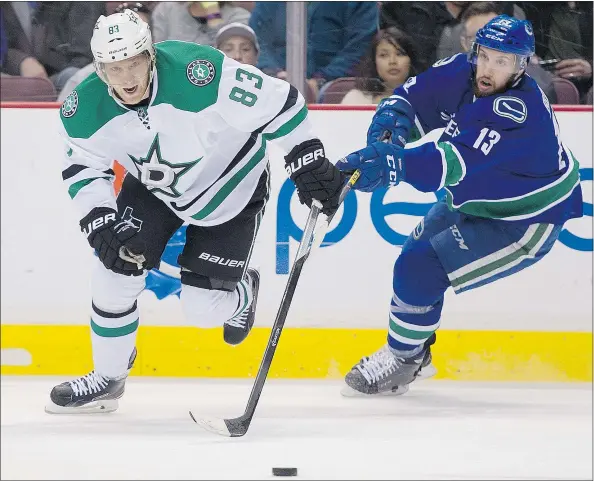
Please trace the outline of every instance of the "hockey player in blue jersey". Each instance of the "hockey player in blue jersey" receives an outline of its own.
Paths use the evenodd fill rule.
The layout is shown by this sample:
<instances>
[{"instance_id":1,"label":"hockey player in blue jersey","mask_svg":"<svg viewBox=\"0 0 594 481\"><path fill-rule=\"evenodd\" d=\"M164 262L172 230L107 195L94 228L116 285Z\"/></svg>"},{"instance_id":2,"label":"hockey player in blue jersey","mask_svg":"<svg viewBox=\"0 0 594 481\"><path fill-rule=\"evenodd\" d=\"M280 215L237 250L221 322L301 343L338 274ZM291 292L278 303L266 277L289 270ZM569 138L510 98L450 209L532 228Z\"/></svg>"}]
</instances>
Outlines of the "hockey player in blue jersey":
<instances>
[{"instance_id":1,"label":"hockey player in blue jersey","mask_svg":"<svg viewBox=\"0 0 594 481\"><path fill-rule=\"evenodd\" d=\"M578 162L560 139L557 121L545 95L524 70L534 51L534 37L530 23L503 15L495 18L478 31L471 51L438 61L426 72L411 78L378 106L368 133L367 147L340 160L336 165L346 173L361 170L361 177L353 188L367 192L405 182L424 192L435 192L445 188L445 199L435 204L409 237L394 265L393 292L390 308L388 342L380 350L361 360L346 376L344 394L402 394L431 360L430 346L435 340L435 332L439 327L445 292L450 286L457 293L485 285L531 266L550 251L566 220L583 215ZM414 125L422 135L439 128L444 129L437 140L403 148ZM391 134L391 143L377 142L386 133Z\"/></svg>"}]
</instances>

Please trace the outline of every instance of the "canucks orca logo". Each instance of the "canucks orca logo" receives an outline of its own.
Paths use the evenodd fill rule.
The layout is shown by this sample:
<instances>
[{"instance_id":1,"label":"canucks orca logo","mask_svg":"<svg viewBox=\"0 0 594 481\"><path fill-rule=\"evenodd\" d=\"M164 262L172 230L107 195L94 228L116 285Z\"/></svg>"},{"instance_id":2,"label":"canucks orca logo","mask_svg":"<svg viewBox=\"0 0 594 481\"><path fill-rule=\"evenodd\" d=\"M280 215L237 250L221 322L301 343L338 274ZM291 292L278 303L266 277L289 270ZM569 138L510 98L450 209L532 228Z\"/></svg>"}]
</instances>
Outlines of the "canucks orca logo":
<instances>
[{"instance_id":1,"label":"canucks orca logo","mask_svg":"<svg viewBox=\"0 0 594 481\"><path fill-rule=\"evenodd\" d=\"M186 239L186 230L187 226L183 226L175 232L167 244L161 259L160 266L149 271L146 280L146 289L152 291L159 300L163 299L170 295L180 296L181 288L181 283L178 263L177 259L184 247Z\"/></svg>"},{"instance_id":2,"label":"canucks orca logo","mask_svg":"<svg viewBox=\"0 0 594 481\"><path fill-rule=\"evenodd\" d=\"M520 98L509 96L501 96L496 99L493 105L493 109L496 114L502 117L510 118L512 120L518 123L523 123L527 117L527 108L525 103Z\"/></svg>"}]
</instances>

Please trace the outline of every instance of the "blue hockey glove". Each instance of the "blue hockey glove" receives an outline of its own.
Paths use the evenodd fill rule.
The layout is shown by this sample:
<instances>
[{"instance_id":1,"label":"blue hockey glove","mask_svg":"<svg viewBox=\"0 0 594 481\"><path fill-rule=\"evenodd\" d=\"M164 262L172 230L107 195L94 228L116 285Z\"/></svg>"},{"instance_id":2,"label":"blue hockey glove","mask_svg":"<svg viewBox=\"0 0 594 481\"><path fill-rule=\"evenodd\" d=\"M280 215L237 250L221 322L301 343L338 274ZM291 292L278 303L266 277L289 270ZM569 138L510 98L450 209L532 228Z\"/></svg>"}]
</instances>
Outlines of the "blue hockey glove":
<instances>
[{"instance_id":1,"label":"blue hockey glove","mask_svg":"<svg viewBox=\"0 0 594 481\"><path fill-rule=\"evenodd\" d=\"M348 174L352 174L358 168L361 172L361 176L352 188L365 192L371 192L381 187L389 187L397 185L400 181L404 179L404 171L402 158L404 150L401 146L382 142L376 142L339 160L336 165L340 170Z\"/></svg>"},{"instance_id":2,"label":"blue hockey glove","mask_svg":"<svg viewBox=\"0 0 594 481\"><path fill-rule=\"evenodd\" d=\"M402 99L398 99L388 98L382 102L376 111L367 133L367 144L370 145L380 140L386 131L390 133L392 143L404 147L409 139L410 132L412 128L412 119L414 119L414 112L409 103Z\"/></svg>"}]
</instances>

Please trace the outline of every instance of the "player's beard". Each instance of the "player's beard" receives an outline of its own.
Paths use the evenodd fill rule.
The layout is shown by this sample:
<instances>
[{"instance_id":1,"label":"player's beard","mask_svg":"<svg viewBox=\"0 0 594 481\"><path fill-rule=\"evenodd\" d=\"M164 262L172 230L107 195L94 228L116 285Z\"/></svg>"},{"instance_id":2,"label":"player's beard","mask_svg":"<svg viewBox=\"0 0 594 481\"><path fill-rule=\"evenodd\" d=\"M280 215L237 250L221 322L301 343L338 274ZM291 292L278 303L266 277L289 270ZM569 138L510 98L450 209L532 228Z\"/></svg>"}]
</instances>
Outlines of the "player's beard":
<instances>
[{"instance_id":1,"label":"player's beard","mask_svg":"<svg viewBox=\"0 0 594 481\"><path fill-rule=\"evenodd\" d=\"M481 91L478 87L477 76L476 69L472 79L472 84L474 96L477 98L485 97L493 95L504 92L512 87L516 82L519 77L518 73L510 74L503 86L487 93Z\"/></svg>"}]
</instances>

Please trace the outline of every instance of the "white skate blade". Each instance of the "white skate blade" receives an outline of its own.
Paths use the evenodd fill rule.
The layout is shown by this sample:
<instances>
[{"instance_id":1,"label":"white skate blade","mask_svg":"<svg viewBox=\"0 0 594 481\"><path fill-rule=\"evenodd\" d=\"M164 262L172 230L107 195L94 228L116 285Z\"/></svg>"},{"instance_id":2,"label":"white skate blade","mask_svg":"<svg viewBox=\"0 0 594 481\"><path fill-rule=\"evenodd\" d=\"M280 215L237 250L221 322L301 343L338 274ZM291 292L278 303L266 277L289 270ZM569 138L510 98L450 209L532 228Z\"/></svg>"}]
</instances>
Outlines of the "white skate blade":
<instances>
[{"instance_id":1,"label":"white skate blade","mask_svg":"<svg viewBox=\"0 0 594 481\"><path fill-rule=\"evenodd\" d=\"M406 393L409 389L409 385L400 386L394 391L390 391L382 392L375 394L368 394L360 392L345 384L341 390L341 395L344 397L364 397L387 396L399 396Z\"/></svg>"},{"instance_id":2,"label":"white skate blade","mask_svg":"<svg viewBox=\"0 0 594 481\"><path fill-rule=\"evenodd\" d=\"M422 380L430 378L434 376L437 372L437 370L433 364L429 364L429 365L421 369L417 377L418 380Z\"/></svg>"},{"instance_id":3,"label":"white skate blade","mask_svg":"<svg viewBox=\"0 0 594 481\"><path fill-rule=\"evenodd\" d=\"M231 434L224 420L222 419L212 417L202 418L196 418L191 411L189 413L193 420L201 427L206 430L214 433L223 436L231 437Z\"/></svg>"},{"instance_id":4,"label":"white skate blade","mask_svg":"<svg viewBox=\"0 0 594 481\"><path fill-rule=\"evenodd\" d=\"M100 400L92 402L82 406L74 407L66 407L57 405L51 401L45 406L45 412L49 414L86 414L109 413L118 409L118 399L112 399L110 400Z\"/></svg>"}]
</instances>

